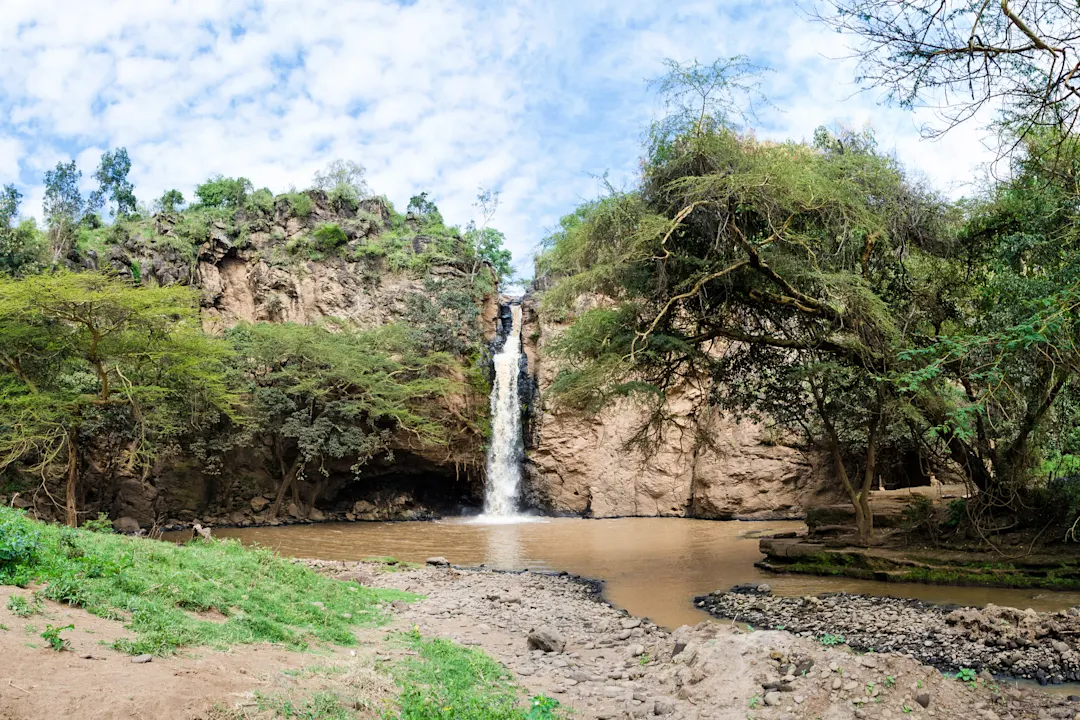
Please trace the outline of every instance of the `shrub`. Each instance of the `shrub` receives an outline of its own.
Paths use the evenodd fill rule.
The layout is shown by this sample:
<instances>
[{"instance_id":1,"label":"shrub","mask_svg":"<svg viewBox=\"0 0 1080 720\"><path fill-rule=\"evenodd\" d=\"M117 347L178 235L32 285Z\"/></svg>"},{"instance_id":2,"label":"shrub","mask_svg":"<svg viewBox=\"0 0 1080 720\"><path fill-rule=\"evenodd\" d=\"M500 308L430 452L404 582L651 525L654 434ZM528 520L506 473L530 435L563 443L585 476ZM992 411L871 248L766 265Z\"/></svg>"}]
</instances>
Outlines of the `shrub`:
<instances>
[{"instance_id":1,"label":"shrub","mask_svg":"<svg viewBox=\"0 0 1080 720\"><path fill-rule=\"evenodd\" d=\"M278 197L284 198L289 204L294 214L298 217L305 218L311 215L314 210L315 205L311 197L304 193L294 192L290 192Z\"/></svg>"},{"instance_id":2,"label":"shrub","mask_svg":"<svg viewBox=\"0 0 1080 720\"><path fill-rule=\"evenodd\" d=\"M254 212L265 215L272 215L274 210L274 197L272 192L267 188L262 188L251 195L247 200L246 207Z\"/></svg>"},{"instance_id":3,"label":"shrub","mask_svg":"<svg viewBox=\"0 0 1080 720\"><path fill-rule=\"evenodd\" d=\"M340 226L334 223L325 223L316 228L313 234L316 248L321 251L329 251L347 243L347 238Z\"/></svg>"},{"instance_id":4,"label":"shrub","mask_svg":"<svg viewBox=\"0 0 1080 720\"><path fill-rule=\"evenodd\" d=\"M2 581L4 571L13 566L31 564L35 559L39 550L40 534L27 519L20 514L11 513L0 516L0 581Z\"/></svg>"}]
</instances>

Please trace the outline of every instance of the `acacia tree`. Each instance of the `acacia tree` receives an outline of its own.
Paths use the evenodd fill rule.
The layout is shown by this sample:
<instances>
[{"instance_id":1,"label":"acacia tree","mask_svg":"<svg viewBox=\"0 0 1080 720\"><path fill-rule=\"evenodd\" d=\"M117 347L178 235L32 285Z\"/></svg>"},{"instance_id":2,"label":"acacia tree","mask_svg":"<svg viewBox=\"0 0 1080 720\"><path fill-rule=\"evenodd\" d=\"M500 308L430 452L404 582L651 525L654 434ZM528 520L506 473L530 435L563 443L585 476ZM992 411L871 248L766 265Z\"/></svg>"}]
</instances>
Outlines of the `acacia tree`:
<instances>
[{"instance_id":1,"label":"acacia tree","mask_svg":"<svg viewBox=\"0 0 1080 720\"><path fill-rule=\"evenodd\" d=\"M147 470L166 443L206 422L234 412L237 398L226 387L226 347L201 332L196 293L182 287L137 288L119 279L95 273L59 273L20 280L0 280L0 469L16 463L26 463L42 474L43 484L54 467L63 466L66 477L65 509L68 525L78 525L78 489L80 472L87 459L82 451L84 443L98 431L119 431L129 440L124 460L127 468Z\"/></svg>"},{"instance_id":2,"label":"acacia tree","mask_svg":"<svg viewBox=\"0 0 1080 720\"><path fill-rule=\"evenodd\" d=\"M354 477L359 477L364 463L381 453L390 453L395 435L402 432L422 443L436 443L446 439L437 400L457 387L447 376L454 363L445 353L419 354L408 329L395 326L360 332L344 327L285 324L240 325L229 332L251 386L251 431L270 440L279 480L276 496L268 515L276 518L285 497L291 490L294 502L301 507L298 482L310 475L315 476L307 506L313 507L327 480L332 462L349 460Z\"/></svg>"},{"instance_id":3,"label":"acacia tree","mask_svg":"<svg viewBox=\"0 0 1080 720\"><path fill-rule=\"evenodd\" d=\"M930 135L939 134L973 117L983 109L1004 112L1004 118L1022 135L1046 124L1064 128L1066 133L1075 129L1080 108L1080 5L1066 0L824 0L828 11L817 12L817 17L838 30L859 37L860 81L886 89L890 98L906 106L929 105L941 114L943 125L926 129Z\"/></svg>"}]
</instances>

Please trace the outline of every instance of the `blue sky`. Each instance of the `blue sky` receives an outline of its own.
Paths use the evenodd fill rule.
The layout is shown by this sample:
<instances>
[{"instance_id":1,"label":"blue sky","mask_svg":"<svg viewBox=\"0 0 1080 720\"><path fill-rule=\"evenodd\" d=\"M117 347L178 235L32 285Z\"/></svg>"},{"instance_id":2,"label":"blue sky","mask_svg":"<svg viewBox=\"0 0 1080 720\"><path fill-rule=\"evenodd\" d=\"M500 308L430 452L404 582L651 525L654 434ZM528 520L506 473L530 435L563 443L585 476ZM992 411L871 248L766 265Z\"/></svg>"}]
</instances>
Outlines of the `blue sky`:
<instances>
[{"instance_id":1,"label":"blue sky","mask_svg":"<svg viewBox=\"0 0 1080 720\"><path fill-rule=\"evenodd\" d=\"M617 187L634 181L642 132L660 108L645 82L661 73L663 59L710 61L742 53L771 69L763 88L777 109L761 112L756 132L763 138L810 138L816 125L838 123L875 128L880 143L950 196L962 194L989 158L977 124L954 131L938 142L920 140L918 128L934 115L883 106L878 92L859 90L844 39L807 19L794 2L782 0L665 0L504 0L499 2L339 0L150 0L5 0L0 22L0 184L15 182L25 194L23 213L40 216L42 172L62 160L77 159L87 181L104 149L128 147L137 197L149 201L174 186L189 196L194 185L217 173L245 176L276 191L309 187L314 172L338 157L366 165L371 187L402 207L420 189L432 193L449 222L463 224L476 214L473 203L479 187L501 191L501 204L492 224L505 231L520 268L529 274L531 252L562 215L601 192L604 173Z\"/></svg>"}]
</instances>

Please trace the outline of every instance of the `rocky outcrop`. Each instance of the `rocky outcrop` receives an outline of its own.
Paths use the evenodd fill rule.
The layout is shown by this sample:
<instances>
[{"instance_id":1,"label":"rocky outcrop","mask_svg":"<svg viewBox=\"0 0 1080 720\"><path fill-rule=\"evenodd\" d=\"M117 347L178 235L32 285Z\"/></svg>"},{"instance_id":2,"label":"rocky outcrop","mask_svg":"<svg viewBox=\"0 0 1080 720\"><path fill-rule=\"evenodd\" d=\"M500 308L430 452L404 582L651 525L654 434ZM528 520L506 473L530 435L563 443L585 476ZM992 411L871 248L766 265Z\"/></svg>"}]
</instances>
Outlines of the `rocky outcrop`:
<instances>
[{"instance_id":1,"label":"rocky outcrop","mask_svg":"<svg viewBox=\"0 0 1080 720\"><path fill-rule=\"evenodd\" d=\"M525 501L549 512L601 517L626 516L683 516L705 518L767 518L801 516L810 504L818 504L833 495L826 487L828 469L819 454L783 444L783 438L761 426L732 420L702 401L709 388L688 386L668 396L670 419L659 436L644 444L637 441L646 414L630 400L623 400L595 415L557 409L546 394L558 371L557 363L545 353L545 347L561 328L540 318L535 299L528 301L524 336L531 370L536 377L539 399L535 402L528 443Z\"/></svg>"},{"instance_id":2,"label":"rocky outcrop","mask_svg":"<svg viewBox=\"0 0 1080 720\"><path fill-rule=\"evenodd\" d=\"M144 284L188 285L199 289L204 329L216 335L241 322L313 323L328 319L366 329L392 323L439 324L440 338L464 359L496 334L500 301L493 269L458 260L462 239L451 230L439 229L439 238L423 236L422 222L412 216L394 218L383 198L368 198L351 207L314 190L251 202L235 212L160 213L147 222L112 227L104 250L74 256L71 267L108 270ZM260 523L268 519L263 500L274 499L281 472L267 445L257 438L247 447L212 448L206 437L162 453L152 469L137 476L119 459L127 456L126 440L104 433L83 444L87 462L80 488L79 506L89 517L102 510L126 528L185 525L197 521L212 525ZM456 378L464 389L438 400L450 416L461 420L448 445L436 446L403 432L391 441L392 455L377 457L364 466L362 483L357 481L347 459L297 483L281 519L422 519L476 505L483 493L484 439L478 429L489 399L461 370ZM22 494L17 498L44 519L59 519L58 510L30 476L16 483ZM476 286L487 283L493 288L472 307Z\"/></svg>"}]
</instances>

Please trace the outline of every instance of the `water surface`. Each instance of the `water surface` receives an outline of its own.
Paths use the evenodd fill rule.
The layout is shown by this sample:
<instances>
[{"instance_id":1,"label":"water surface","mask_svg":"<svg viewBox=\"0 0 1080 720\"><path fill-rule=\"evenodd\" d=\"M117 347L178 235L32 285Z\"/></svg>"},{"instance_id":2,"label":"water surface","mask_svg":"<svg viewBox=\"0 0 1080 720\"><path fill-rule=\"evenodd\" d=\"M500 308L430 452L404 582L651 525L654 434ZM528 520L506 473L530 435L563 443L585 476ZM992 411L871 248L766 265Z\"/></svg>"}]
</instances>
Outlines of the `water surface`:
<instances>
[{"instance_id":1,"label":"water surface","mask_svg":"<svg viewBox=\"0 0 1080 720\"><path fill-rule=\"evenodd\" d=\"M386 555L417 563L437 554L458 565L487 565L494 568L564 571L605 581L605 597L617 606L670 628L701 621L709 616L693 606L692 597L741 583L769 583L778 595L804 595L838 591L920 598L931 602L982 605L989 602L1039 610L1058 610L1080 604L1080 593L884 583L840 578L770 574L753 567L761 557L756 536L763 531L804 529L803 523L787 521L765 522L712 521L677 518L637 518L593 520L574 518L545 518L538 522L507 524L483 524L457 519L436 522L338 523L215 530L215 534L273 548L285 556L353 560Z\"/></svg>"}]
</instances>

